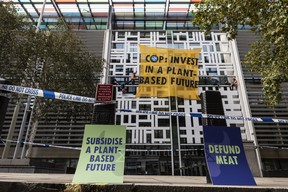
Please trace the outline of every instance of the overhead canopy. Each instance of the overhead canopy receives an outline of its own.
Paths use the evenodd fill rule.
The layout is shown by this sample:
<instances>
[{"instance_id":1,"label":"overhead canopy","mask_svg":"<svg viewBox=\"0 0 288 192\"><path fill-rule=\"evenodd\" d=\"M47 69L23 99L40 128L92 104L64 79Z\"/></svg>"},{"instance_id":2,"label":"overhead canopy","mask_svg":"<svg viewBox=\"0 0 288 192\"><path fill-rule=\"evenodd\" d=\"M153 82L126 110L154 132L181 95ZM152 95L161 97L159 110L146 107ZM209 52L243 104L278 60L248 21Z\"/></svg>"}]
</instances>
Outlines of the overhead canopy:
<instances>
[{"instance_id":1,"label":"overhead canopy","mask_svg":"<svg viewBox=\"0 0 288 192\"><path fill-rule=\"evenodd\" d=\"M61 17L69 26L79 30L94 30L117 29L157 29L161 30L178 29L195 29L191 22L192 18L192 10L195 9L195 3L202 1L200 0L122 0L47 0L44 12L41 28L46 28L53 29ZM19 10L19 13L29 16L30 21L36 24L43 6L43 0L13 0Z\"/></svg>"}]
</instances>

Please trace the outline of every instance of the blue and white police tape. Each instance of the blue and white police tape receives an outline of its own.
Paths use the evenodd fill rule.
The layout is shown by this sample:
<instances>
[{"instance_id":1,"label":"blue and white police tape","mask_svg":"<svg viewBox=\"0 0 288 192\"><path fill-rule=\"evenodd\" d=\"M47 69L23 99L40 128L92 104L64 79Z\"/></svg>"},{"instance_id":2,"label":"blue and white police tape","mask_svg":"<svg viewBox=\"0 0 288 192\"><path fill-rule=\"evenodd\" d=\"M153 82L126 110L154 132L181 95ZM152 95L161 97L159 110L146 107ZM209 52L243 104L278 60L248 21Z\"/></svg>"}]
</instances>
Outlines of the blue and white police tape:
<instances>
[{"instance_id":1,"label":"blue and white police tape","mask_svg":"<svg viewBox=\"0 0 288 192\"><path fill-rule=\"evenodd\" d=\"M288 123L288 120L286 119L278 119L266 118L254 117L230 116L217 115L209 114L194 113L176 112L158 111L137 110L122 109L118 110L121 112L125 112L138 113L151 115L168 116L185 116L203 118L221 119L234 120L243 120L248 121L265 122L284 123Z\"/></svg>"},{"instance_id":2,"label":"blue and white police tape","mask_svg":"<svg viewBox=\"0 0 288 192\"><path fill-rule=\"evenodd\" d=\"M28 142L23 142L11 140L1 139L1 140L5 145L5 142L15 143L19 143L28 145L32 145L36 146L45 147L57 148L64 149L81 150L81 147L75 147L63 146L47 144L40 143ZM139 152L144 151L142 152L151 151L171 151L171 149L125 149L125 151L141 151ZM194 148L193 150L195 150Z\"/></svg>"},{"instance_id":3,"label":"blue and white police tape","mask_svg":"<svg viewBox=\"0 0 288 192\"><path fill-rule=\"evenodd\" d=\"M0 90L12 92L22 94L30 95L34 96L43 97L47 99L56 99L69 101L87 103L93 103L93 105L96 101L95 98L92 98L74 95L56 92L52 91L36 89L32 88L17 86L12 85L0 84Z\"/></svg>"},{"instance_id":4,"label":"blue and white police tape","mask_svg":"<svg viewBox=\"0 0 288 192\"><path fill-rule=\"evenodd\" d=\"M12 85L0 84L0 90L1 90L18 93L21 94L25 94L35 96L43 97L47 99L56 99L69 101L86 103L90 103L94 104L96 102L95 98L92 98L74 95L56 92L52 91L36 89L32 88L17 86ZM128 112L141 113L153 115L170 116L185 116L203 118L223 119L234 120L241 120L250 121L263 122L284 123L288 123L288 119L274 119L270 118L250 117L245 117L237 116L239 117L231 116L215 115L211 114L191 113L177 112L155 111L138 110L120 109L121 112Z\"/></svg>"},{"instance_id":5,"label":"blue and white police tape","mask_svg":"<svg viewBox=\"0 0 288 192\"><path fill-rule=\"evenodd\" d=\"M81 150L81 148L79 147L74 147L60 146L48 144L37 143L31 142L23 142L25 141L21 142L19 141L9 140L1 139L2 142L4 142L19 143L28 145L32 145L44 147L59 148L66 149Z\"/></svg>"},{"instance_id":6,"label":"blue and white police tape","mask_svg":"<svg viewBox=\"0 0 288 192\"><path fill-rule=\"evenodd\" d=\"M0 139L5 145L5 142L18 143L43 147L59 148L62 149L81 150L81 147L74 147L62 146L47 144L38 143L30 142L23 142L11 140ZM172 151L172 149L133 149L129 148L128 150L127 145L125 151L130 152L136 151L137 152L159 152ZM287 150L288 149L287 147L283 147L267 146L254 146L257 148L268 148L279 149L283 149ZM203 148L199 148L199 147L197 148L185 149L181 149L182 153L184 151L194 151L203 150ZM177 148L176 151L179 151ZM202 145L204 144L200 144L198 145Z\"/></svg>"}]
</instances>

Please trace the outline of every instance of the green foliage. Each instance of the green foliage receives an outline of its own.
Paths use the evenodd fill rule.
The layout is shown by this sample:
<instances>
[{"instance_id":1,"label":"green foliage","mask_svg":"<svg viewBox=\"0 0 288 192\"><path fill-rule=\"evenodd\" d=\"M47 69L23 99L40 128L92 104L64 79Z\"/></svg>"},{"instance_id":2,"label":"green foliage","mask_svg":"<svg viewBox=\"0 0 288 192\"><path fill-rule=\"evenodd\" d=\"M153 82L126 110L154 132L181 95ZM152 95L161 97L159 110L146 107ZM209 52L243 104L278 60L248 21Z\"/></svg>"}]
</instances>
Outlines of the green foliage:
<instances>
[{"instance_id":1,"label":"green foliage","mask_svg":"<svg viewBox=\"0 0 288 192\"><path fill-rule=\"evenodd\" d=\"M199 24L201 29L208 33L210 31L213 24L221 24L223 32L226 32L230 40L235 38L238 32L237 25L250 25L254 31L261 35L262 39L252 44L252 49L246 56L243 63L251 67L251 71L258 73L262 75L263 92L266 98L266 105L273 106L280 102L281 98L281 83L287 81L288 56L287 52L288 48L288 4L286 0L276 0L272 1L264 0L205 0L204 2L196 6L198 10L194 12L195 18L193 22L195 24Z\"/></svg>"},{"instance_id":2,"label":"green foliage","mask_svg":"<svg viewBox=\"0 0 288 192\"><path fill-rule=\"evenodd\" d=\"M0 73L5 74L10 68L9 64L14 56L18 45L16 41L14 41L15 35L15 31L19 30L24 23L22 22L20 17L18 17L16 11L10 3L5 6L3 5L5 4L0 3L0 55ZM2 77L6 77L4 76L2 75Z\"/></svg>"},{"instance_id":3,"label":"green foliage","mask_svg":"<svg viewBox=\"0 0 288 192\"><path fill-rule=\"evenodd\" d=\"M41 30L36 33L35 28L25 23L21 17L17 15L15 8L10 4L0 4L0 19L6 18L4 23L0 23L0 52L0 77L8 79L14 84L59 92L91 97L95 97L95 87L97 82L97 78L102 71L103 64L103 60L95 56L91 53L83 50L83 45L80 40L76 37L73 31L67 30L55 31L49 31ZM92 113L92 106L64 101L53 101L42 98L37 98L37 103L40 109L35 115L35 119L41 117L49 111L56 111L69 108L67 116L78 115L79 111L84 113Z\"/></svg>"},{"instance_id":4,"label":"green foliage","mask_svg":"<svg viewBox=\"0 0 288 192\"><path fill-rule=\"evenodd\" d=\"M1 32L9 30L20 30L23 26L24 22L22 17L17 14L17 10L13 7L13 4L9 3L0 3L0 28Z\"/></svg>"}]
</instances>

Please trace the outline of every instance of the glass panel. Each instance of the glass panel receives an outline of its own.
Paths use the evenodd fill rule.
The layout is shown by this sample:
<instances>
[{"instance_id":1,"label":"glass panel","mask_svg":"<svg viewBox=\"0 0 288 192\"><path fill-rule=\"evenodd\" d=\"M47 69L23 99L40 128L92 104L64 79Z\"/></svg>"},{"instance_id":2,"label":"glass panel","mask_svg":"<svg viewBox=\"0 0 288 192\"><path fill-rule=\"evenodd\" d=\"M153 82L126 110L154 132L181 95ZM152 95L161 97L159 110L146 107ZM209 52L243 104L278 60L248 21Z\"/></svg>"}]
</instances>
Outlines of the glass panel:
<instances>
[{"instance_id":1,"label":"glass panel","mask_svg":"<svg viewBox=\"0 0 288 192\"><path fill-rule=\"evenodd\" d=\"M171 1L161 0L111 0L113 5L112 10L117 18L112 25L113 28L120 29L164 29L163 25L165 24L167 29L179 29L183 28L188 29L196 29L197 27L193 26L191 22L192 18L191 11L196 8L192 2L195 2L199 0L192 1L188 0L175 0ZM110 0L54 0L65 20L75 27L75 29L106 29L107 27ZM18 9L19 14L23 15L27 15L26 10L29 12L29 16L31 17L37 22L39 16L39 12L41 12L43 0L12 0ZM52 4L51 0L47 0L46 6L44 12L45 25L55 25L55 19L58 19L58 15L59 15ZM171 16L185 18L181 21L170 21L164 22L163 20L164 16L171 17ZM102 18L101 23L94 23L92 22L96 17ZM121 17L131 17L131 20L121 20ZM168 6L167 15L165 15L165 7L168 2ZM152 17L153 21L148 19L145 22L144 17L148 18ZM222 39L227 38L224 36L220 36L216 38ZM19 2L24 4L19 6ZM133 19L137 17L137 21ZM86 22L83 24L83 19ZM77 18L70 18L75 17Z\"/></svg>"}]
</instances>

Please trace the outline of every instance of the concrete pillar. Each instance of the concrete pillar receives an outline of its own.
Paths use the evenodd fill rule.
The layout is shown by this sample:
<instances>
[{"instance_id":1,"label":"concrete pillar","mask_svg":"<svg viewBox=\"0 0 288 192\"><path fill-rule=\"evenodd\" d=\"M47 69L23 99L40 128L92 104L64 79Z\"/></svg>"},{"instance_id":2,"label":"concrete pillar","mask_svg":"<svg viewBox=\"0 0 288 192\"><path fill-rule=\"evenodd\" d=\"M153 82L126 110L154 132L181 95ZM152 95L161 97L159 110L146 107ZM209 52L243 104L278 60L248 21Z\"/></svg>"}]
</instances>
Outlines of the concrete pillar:
<instances>
[{"instance_id":1,"label":"concrete pillar","mask_svg":"<svg viewBox=\"0 0 288 192\"><path fill-rule=\"evenodd\" d=\"M259 165L256 159L257 159L256 153L256 149L252 141L243 141L243 144L247 161L248 163L253 176L256 177L261 177L261 174Z\"/></svg>"}]
</instances>

